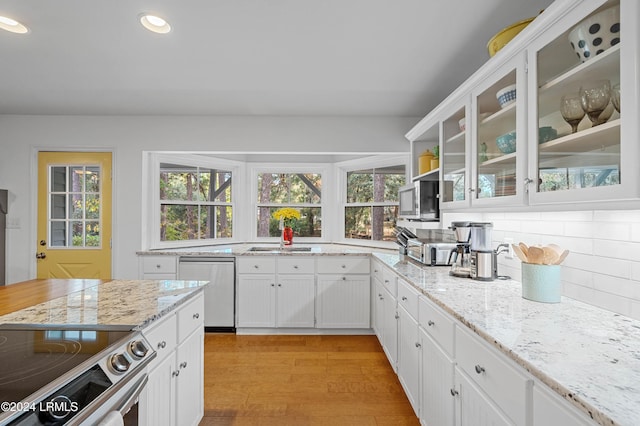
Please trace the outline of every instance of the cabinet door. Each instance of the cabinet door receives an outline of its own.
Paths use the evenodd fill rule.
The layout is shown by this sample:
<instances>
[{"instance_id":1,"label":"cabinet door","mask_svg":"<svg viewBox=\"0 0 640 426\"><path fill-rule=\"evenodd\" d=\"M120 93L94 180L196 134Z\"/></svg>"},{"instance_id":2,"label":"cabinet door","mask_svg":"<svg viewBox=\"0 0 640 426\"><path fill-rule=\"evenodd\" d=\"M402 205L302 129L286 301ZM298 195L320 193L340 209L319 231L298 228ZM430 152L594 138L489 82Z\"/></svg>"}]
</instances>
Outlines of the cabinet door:
<instances>
[{"instance_id":1,"label":"cabinet door","mask_svg":"<svg viewBox=\"0 0 640 426\"><path fill-rule=\"evenodd\" d=\"M250 274L240 274L237 279L238 291L238 327L275 327L275 275Z\"/></svg>"},{"instance_id":2,"label":"cabinet door","mask_svg":"<svg viewBox=\"0 0 640 426\"><path fill-rule=\"evenodd\" d=\"M421 403L421 423L425 425L453 426L455 419L455 399L451 392L454 387L454 363L449 357L434 341L425 331L420 329L420 339L422 346Z\"/></svg>"},{"instance_id":3,"label":"cabinet door","mask_svg":"<svg viewBox=\"0 0 640 426\"><path fill-rule=\"evenodd\" d=\"M383 319L382 323L383 331L383 348L391 365L393 370L397 372L398 324L398 320L397 305L395 297L385 288L383 290Z\"/></svg>"},{"instance_id":4,"label":"cabinet door","mask_svg":"<svg viewBox=\"0 0 640 426\"><path fill-rule=\"evenodd\" d=\"M488 396L479 388L460 370L456 366L455 371L455 388L457 392L456 415L456 426L512 426L516 424L511 422L494 404Z\"/></svg>"},{"instance_id":5,"label":"cabinet door","mask_svg":"<svg viewBox=\"0 0 640 426\"><path fill-rule=\"evenodd\" d=\"M322 328L370 328L370 280L369 275L358 275L347 274L343 275L318 275L318 284L316 301L317 327Z\"/></svg>"},{"instance_id":6,"label":"cabinet door","mask_svg":"<svg viewBox=\"0 0 640 426\"><path fill-rule=\"evenodd\" d=\"M469 126L469 106L462 105L442 121L441 140L441 180L440 197L442 201L442 208L465 207L469 205L469 189L471 185L468 174L469 162L468 136L470 132Z\"/></svg>"},{"instance_id":7,"label":"cabinet door","mask_svg":"<svg viewBox=\"0 0 640 426\"><path fill-rule=\"evenodd\" d=\"M178 374L174 377L176 384L176 425L194 426L198 425L204 414L204 373L203 362L204 340L204 329L200 328L192 334L181 344L177 348L176 364Z\"/></svg>"},{"instance_id":8,"label":"cabinet door","mask_svg":"<svg viewBox=\"0 0 640 426\"><path fill-rule=\"evenodd\" d=\"M278 275L277 286L277 327L314 327L315 317L315 280L314 275Z\"/></svg>"},{"instance_id":9,"label":"cabinet door","mask_svg":"<svg viewBox=\"0 0 640 426\"><path fill-rule=\"evenodd\" d=\"M399 379L412 406L416 415L420 416L420 400L419 396L420 388L420 362L421 358L420 354L421 344L419 340L418 327L418 323L403 307L398 306L398 373Z\"/></svg>"},{"instance_id":10,"label":"cabinet door","mask_svg":"<svg viewBox=\"0 0 640 426\"><path fill-rule=\"evenodd\" d=\"M525 128L526 116L526 81L524 69L524 53L513 58L495 72L493 77L484 81L472 94L471 120L470 127L472 131L471 144L472 164L470 176L471 200L472 205L522 204L524 200L524 182L526 164L527 140Z\"/></svg>"},{"instance_id":11,"label":"cabinet door","mask_svg":"<svg viewBox=\"0 0 640 426\"><path fill-rule=\"evenodd\" d=\"M555 134L538 144L530 144L529 189L531 203L561 203L638 197L640 187L637 164L640 152L638 145L638 81L637 72L639 60L637 31L638 1L586 0L578 3L567 13L567 17L546 30L531 47L529 55L530 89L534 102L530 103L529 140L538 140L538 129L552 129ZM575 28L583 28L580 40L574 39L571 32ZM620 93L620 110L614 106L613 93Z\"/></svg>"},{"instance_id":12,"label":"cabinet door","mask_svg":"<svg viewBox=\"0 0 640 426\"><path fill-rule=\"evenodd\" d=\"M383 328L384 318L384 303L383 299L384 297L383 293L384 289L383 285L376 279L374 282L374 294L372 295L373 305L374 312L372 317L373 321L372 325L377 337L381 344L383 343Z\"/></svg>"},{"instance_id":13,"label":"cabinet door","mask_svg":"<svg viewBox=\"0 0 640 426\"><path fill-rule=\"evenodd\" d=\"M175 370L175 365L176 359L175 352L172 347L171 352L149 373L147 385L140 397L139 406L140 424L145 425L175 425L175 416L174 401L176 393L175 382L172 378L172 374Z\"/></svg>"}]
</instances>

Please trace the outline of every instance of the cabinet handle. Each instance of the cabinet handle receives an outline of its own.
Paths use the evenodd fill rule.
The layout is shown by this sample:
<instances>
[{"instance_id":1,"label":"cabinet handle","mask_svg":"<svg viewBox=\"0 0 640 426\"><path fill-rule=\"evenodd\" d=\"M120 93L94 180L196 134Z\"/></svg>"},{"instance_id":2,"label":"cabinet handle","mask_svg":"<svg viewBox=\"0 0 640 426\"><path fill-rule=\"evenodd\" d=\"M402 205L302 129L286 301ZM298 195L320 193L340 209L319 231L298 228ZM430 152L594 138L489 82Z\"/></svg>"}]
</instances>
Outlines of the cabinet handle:
<instances>
[{"instance_id":1,"label":"cabinet handle","mask_svg":"<svg viewBox=\"0 0 640 426\"><path fill-rule=\"evenodd\" d=\"M452 388L450 390L451 395L454 397L458 395L459 394L458 391Z\"/></svg>"},{"instance_id":2,"label":"cabinet handle","mask_svg":"<svg viewBox=\"0 0 640 426\"><path fill-rule=\"evenodd\" d=\"M165 348L167 344L166 341L162 341L158 343L157 346L158 349L163 349Z\"/></svg>"},{"instance_id":3,"label":"cabinet handle","mask_svg":"<svg viewBox=\"0 0 640 426\"><path fill-rule=\"evenodd\" d=\"M278 287L282 287L282 284L280 283L279 282Z\"/></svg>"},{"instance_id":4,"label":"cabinet handle","mask_svg":"<svg viewBox=\"0 0 640 426\"><path fill-rule=\"evenodd\" d=\"M527 177L527 178L524 179L524 187L525 193L528 193L529 191L529 185L534 182L533 179Z\"/></svg>"},{"instance_id":5,"label":"cabinet handle","mask_svg":"<svg viewBox=\"0 0 640 426\"><path fill-rule=\"evenodd\" d=\"M179 365L180 369L186 368L187 366L187 362L185 362L187 361L183 362Z\"/></svg>"},{"instance_id":6,"label":"cabinet handle","mask_svg":"<svg viewBox=\"0 0 640 426\"><path fill-rule=\"evenodd\" d=\"M421 346L422 345L418 342L416 342L415 345L416 348L420 348Z\"/></svg>"},{"instance_id":7,"label":"cabinet handle","mask_svg":"<svg viewBox=\"0 0 640 426\"><path fill-rule=\"evenodd\" d=\"M258 265L254 265L254 266L255 269L259 269L259 266Z\"/></svg>"},{"instance_id":8,"label":"cabinet handle","mask_svg":"<svg viewBox=\"0 0 640 426\"><path fill-rule=\"evenodd\" d=\"M298 265L294 265L293 268L295 269L299 269Z\"/></svg>"},{"instance_id":9,"label":"cabinet handle","mask_svg":"<svg viewBox=\"0 0 640 426\"><path fill-rule=\"evenodd\" d=\"M428 326L433 326L435 323L431 320L430 320L427 322Z\"/></svg>"},{"instance_id":10,"label":"cabinet handle","mask_svg":"<svg viewBox=\"0 0 640 426\"><path fill-rule=\"evenodd\" d=\"M389 280L385 279L384 281L385 283L389 283Z\"/></svg>"},{"instance_id":11,"label":"cabinet handle","mask_svg":"<svg viewBox=\"0 0 640 426\"><path fill-rule=\"evenodd\" d=\"M344 282L346 279L346 277L343 276L342 279Z\"/></svg>"},{"instance_id":12,"label":"cabinet handle","mask_svg":"<svg viewBox=\"0 0 640 426\"><path fill-rule=\"evenodd\" d=\"M156 268L159 269L161 268L161 265L160 264L156 264Z\"/></svg>"},{"instance_id":13,"label":"cabinet handle","mask_svg":"<svg viewBox=\"0 0 640 426\"><path fill-rule=\"evenodd\" d=\"M198 319L199 317L199 313L195 313L194 315L193 313L193 319Z\"/></svg>"},{"instance_id":14,"label":"cabinet handle","mask_svg":"<svg viewBox=\"0 0 640 426\"><path fill-rule=\"evenodd\" d=\"M401 299L403 300L401 301L406 301L407 299L406 295L405 297L404 295Z\"/></svg>"},{"instance_id":15,"label":"cabinet handle","mask_svg":"<svg viewBox=\"0 0 640 426\"><path fill-rule=\"evenodd\" d=\"M475 192L475 189L473 188L468 188L468 192L471 193Z\"/></svg>"},{"instance_id":16,"label":"cabinet handle","mask_svg":"<svg viewBox=\"0 0 640 426\"><path fill-rule=\"evenodd\" d=\"M341 264L341 268L345 269L346 267L347 266L343 264L342 266Z\"/></svg>"},{"instance_id":17,"label":"cabinet handle","mask_svg":"<svg viewBox=\"0 0 640 426\"><path fill-rule=\"evenodd\" d=\"M395 319L399 319L399 316L396 312L395 317Z\"/></svg>"},{"instance_id":18,"label":"cabinet handle","mask_svg":"<svg viewBox=\"0 0 640 426\"><path fill-rule=\"evenodd\" d=\"M275 284L273 283L270 284L271 287L275 287Z\"/></svg>"},{"instance_id":19,"label":"cabinet handle","mask_svg":"<svg viewBox=\"0 0 640 426\"><path fill-rule=\"evenodd\" d=\"M181 371L177 370L172 372L172 376L175 377L179 376L180 372Z\"/></svg>"},{"instance_id":20,"label":"cabinet handle","mask_svg":"<svg viewBox=\"0 0 640 426\"><path fill-rule=\"evenodd\" d=\"M479 365L476 365L475 368L475 370L477 374L481 374L485 372L485 368Z\"/></svg>"}]
</instances>

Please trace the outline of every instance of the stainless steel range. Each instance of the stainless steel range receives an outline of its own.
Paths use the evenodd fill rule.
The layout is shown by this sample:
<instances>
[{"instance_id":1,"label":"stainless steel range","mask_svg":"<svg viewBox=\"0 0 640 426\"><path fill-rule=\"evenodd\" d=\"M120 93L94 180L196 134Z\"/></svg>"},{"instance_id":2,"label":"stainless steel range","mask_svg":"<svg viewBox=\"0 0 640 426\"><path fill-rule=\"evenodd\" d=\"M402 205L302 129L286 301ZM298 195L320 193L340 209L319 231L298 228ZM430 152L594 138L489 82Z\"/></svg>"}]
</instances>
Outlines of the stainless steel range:
<instances>
[{"instance_id":1,"label":"stainless steel range","mask_svg":"<svg viewBox=\"0 0 640 426\"><path fill-rule=\"evenodd\" d=\"M157 354L140 332L108 327L55 327L45 326L3 325L0 329L0 425L57 425L98 424L108 416L117 415L124 416L135 404L139 394L146 383L146 366Z\"/></svg>"}]
</instances>

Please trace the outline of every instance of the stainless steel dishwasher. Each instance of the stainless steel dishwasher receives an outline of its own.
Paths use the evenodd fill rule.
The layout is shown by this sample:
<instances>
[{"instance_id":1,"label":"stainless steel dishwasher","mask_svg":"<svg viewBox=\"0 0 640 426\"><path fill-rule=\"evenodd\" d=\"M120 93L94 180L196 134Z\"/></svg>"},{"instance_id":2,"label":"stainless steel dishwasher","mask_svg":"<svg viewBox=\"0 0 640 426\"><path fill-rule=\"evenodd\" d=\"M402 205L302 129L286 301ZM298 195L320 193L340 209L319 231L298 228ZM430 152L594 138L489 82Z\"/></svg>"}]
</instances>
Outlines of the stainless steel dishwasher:
<instances>
[{"instance_id":1,"label":"stainless steel dishwasher","mask_svg":"<svg viewBox=\"0 0 640 426\"><path fill-rule=\"evenodd\" d=\"M205 331L235 331L235 257L182 256L179 260L178 280L189 280L210 281L204 291L205 302L204 319Z\"/></svg>"}]
</instances>

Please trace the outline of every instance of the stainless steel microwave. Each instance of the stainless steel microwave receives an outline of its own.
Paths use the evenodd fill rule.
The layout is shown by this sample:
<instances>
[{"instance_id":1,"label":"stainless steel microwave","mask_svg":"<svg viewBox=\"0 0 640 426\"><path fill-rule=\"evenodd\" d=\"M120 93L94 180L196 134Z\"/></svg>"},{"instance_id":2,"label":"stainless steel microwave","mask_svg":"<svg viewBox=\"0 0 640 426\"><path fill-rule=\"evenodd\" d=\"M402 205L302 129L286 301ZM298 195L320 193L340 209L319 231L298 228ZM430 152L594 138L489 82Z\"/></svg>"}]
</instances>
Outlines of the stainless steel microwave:
<instances>
[{"instance_id":1,"label":"stainless steel microwave","mask_svg":"<svg viewBox=\"0 0 640 426\"><path fill-rule=\"evenodd\" d=\"M422 221L438 221L440 216L439 201L439 181L418 181L399 189L399 217L403 219Z\"/></svg>"}]
</instances>

